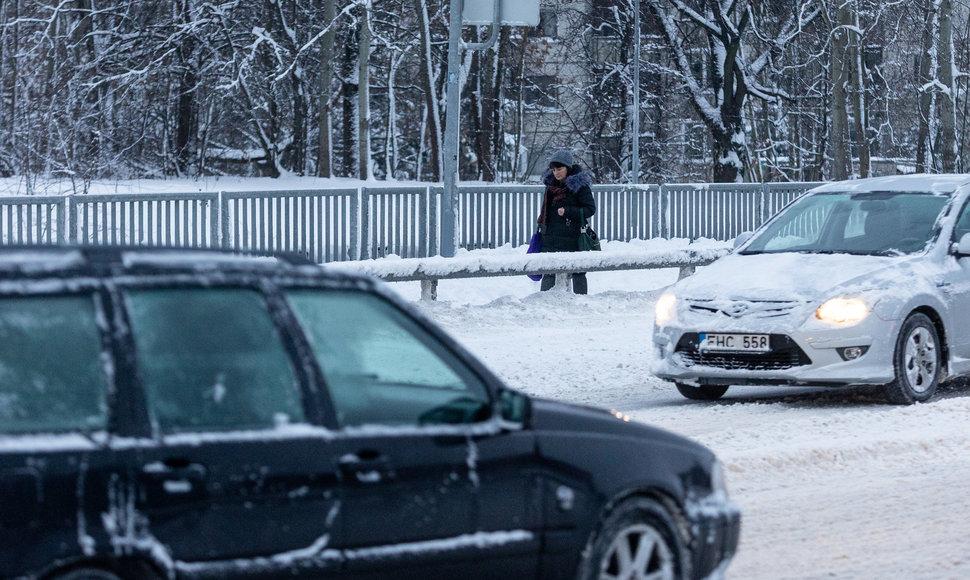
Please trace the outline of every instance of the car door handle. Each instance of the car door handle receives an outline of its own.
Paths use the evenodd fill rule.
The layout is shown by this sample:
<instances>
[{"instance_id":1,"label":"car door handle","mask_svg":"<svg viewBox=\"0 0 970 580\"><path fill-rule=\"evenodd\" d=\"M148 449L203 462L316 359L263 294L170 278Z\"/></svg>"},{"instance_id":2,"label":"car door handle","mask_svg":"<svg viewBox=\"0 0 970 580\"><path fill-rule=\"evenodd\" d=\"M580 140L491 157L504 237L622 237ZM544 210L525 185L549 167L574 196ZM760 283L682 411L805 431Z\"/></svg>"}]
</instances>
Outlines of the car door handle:
<instances>
[{"instance_id":1,"label":"car door handle","mask_svg":"<svg viewBox=\"0 0 970 580\"><path fill-rule=\"evenodd\" d=\"M169 494L186 494L199 490L207 475L207 471L203 465L195 463L182 459L167 459L163 461L156 461L142 465L142 475L147 480L160 483L162 488Z\"/></svg>"},{"instance_id":2,"label":"car door handle","mask_svg":"<svg viewBox=\"0 0 970 580\"><path fill-rule=\"evenodd\" d=\"M344 455L338 459L338 465L344 476L352 478L361 483L378 483L387 477L392 476L393 472L390 468L388 458L380 452L372 450L363 450L356 453L351 453Z\"/></svg>"}]
</instances>

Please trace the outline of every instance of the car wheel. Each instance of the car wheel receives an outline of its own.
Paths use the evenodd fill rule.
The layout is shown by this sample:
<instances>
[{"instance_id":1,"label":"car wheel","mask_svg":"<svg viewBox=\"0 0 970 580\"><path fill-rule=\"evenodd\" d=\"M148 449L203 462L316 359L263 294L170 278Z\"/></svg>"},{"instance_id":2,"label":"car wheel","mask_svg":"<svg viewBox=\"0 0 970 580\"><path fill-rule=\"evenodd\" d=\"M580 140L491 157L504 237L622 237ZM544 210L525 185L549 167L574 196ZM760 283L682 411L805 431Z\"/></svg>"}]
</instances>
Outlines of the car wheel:
<instances>
[{"instance_id":1,"label":"car wheel","mask_svg":"<svg viewBox=\"0 0 970 580\"><path fill-rule=\"evenodd\" d=\"M885 386L885 393L888 401L894 404L911 404L928 400L934 395L940 379L942 359L937 331L932 321L924 314L916 313L906 319L897 338L894 357L895 380Z\"/></svg>"},{"instance_id":2,"label":"car wheel","mask_svg":"<svg viewBox=\"0 0 970 580\"><path fill-rule=\"evenodd\" d=\"M625 501L617 506L603 522L595 537L584 552L577 576L578 580L606 580L634 578L656 580L677 580L688 577L686 570L689 560L685 554L684 544L677 535L677 527L668 512L658 503L647 498L633 498Z\"/></svg>"},{"instance_id":3,"label":"car wheel","mask_svg":"<svg viewBox=\"0 0 970 580\"><path fill-rule=\"evenodd\" d=\"M675 383L676 387L680 394L689 399L696 400L702 400L711 401L720 399L725 394L729 387L728 386L708 385L693 386L682 383Z\"/></svg>"}]
</instances>

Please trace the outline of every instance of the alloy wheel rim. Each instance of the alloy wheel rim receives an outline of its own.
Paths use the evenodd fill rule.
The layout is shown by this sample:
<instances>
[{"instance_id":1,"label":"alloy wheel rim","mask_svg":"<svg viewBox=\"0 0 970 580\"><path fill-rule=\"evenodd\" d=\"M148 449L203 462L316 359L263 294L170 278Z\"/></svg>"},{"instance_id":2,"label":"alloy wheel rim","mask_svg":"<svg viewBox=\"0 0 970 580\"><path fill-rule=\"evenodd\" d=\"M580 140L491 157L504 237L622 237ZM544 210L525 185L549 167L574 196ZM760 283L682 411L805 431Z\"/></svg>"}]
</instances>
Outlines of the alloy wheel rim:
<instances>
[{"instance_id":1,"label":"alloy wheel rim","mask_svg":"<svg viewBox=\"0 0 970 580\"><path fill-rule=\"evenodd\" d=\"M598 580L674 580L674 563L673 554L662 536L655 528L645 524L635 524L625 528L614 537L601 564Z\"/></svg>"},{"instance_id":2,"label":"alloy wheel rim","mask_svg":"<svg viewBox=\"0 0 970 580\"><path fill-rule=\"evenodd\" d=\"M911 332L907 340L905 353L904 368L909 386L917 393L922 393L928 390L933 382L937 370L936 353L936 344L927 328L919 327Z\"/></svg>"}]
</instances>

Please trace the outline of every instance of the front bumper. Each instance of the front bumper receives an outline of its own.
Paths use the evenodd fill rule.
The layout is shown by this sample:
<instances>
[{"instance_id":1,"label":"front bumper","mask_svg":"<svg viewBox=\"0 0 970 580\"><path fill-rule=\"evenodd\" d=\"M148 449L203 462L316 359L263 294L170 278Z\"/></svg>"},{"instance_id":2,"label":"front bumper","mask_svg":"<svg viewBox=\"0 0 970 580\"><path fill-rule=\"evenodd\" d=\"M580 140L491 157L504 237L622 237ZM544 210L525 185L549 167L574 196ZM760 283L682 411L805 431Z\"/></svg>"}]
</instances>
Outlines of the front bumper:
<instances>
[{"instance_id":1,"label":"front bumper","mask_svg":"<svg viewBox=\"0 0 970 580\"><path fill-rule=\"evenodd\" d=\"M654 375L667 380L693 385L811 385L815 386L876 385L886 384L894 379L893 356L900 321L883 319L872 313L857 325L842 327L811 321L797 326L785 320L768 322L758 319L718 320L703 316L689 316L682 323L654 328L654 350L650 370ZM762 355L735 353L718 353L714 356L697 351L697 335L706 332L769 334L772 352ZM838 352L846 347L864 347L867 351L859 358L846 361Z\"/></svg>"},{"instance_id":2,"label":"front bumper","mask_svg":"<svg viewBox=\"0 0 970 580\"><path fill-rule=\"evenodd\" d=\"M698 579L720 579L736 553L739 542L741 525L741 516L738 507L724 497L722 501L705 501L698 504L688 504L687 509L693 532L692 560L692 577Z\"/></svg>"}]
</instances>

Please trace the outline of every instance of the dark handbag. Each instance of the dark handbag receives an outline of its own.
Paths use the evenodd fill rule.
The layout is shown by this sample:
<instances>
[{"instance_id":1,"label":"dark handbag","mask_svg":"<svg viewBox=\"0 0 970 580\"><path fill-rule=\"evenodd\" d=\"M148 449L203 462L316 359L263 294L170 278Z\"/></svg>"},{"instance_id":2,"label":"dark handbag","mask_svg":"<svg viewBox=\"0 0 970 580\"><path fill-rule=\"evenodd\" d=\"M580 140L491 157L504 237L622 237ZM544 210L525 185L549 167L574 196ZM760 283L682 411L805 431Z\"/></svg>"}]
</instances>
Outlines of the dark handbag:
<instances>
[{"instance_id":1,"label":"dark handbag","mask_svg":"<svg viewBox=\"0 0 970 580\"><path fill-rule=\"evenodd\" d=\"M601 245L597 234L589 225L587 220L585 219L583 210L581 208L581 218L583 222L578 240L578 249L581 251L601 251Z\"/></svg>"},{"instance_id":2,"label":"dark handbag","mask_svg":"<svg viewBox=\"0 0 970 580\"><path fill-rule=\"evenodd\" d=\"M541 231L536 230L531 239L527 252L527 254L538 253L541 251L542 239ZM540 281L542 277L541 275L527 275L532 281Z\"/></svg>"}]
</instances>

